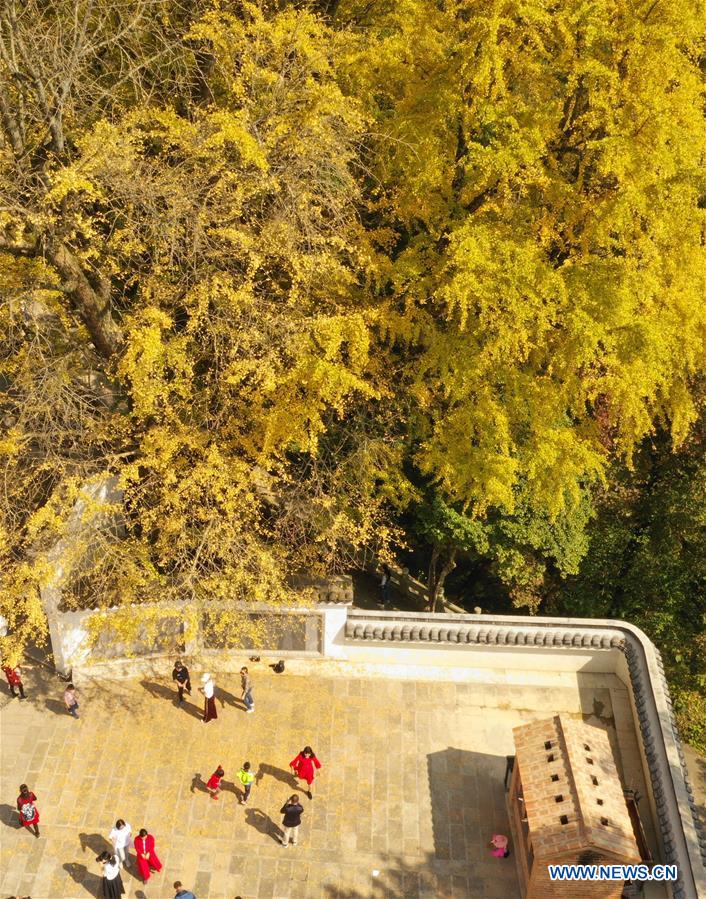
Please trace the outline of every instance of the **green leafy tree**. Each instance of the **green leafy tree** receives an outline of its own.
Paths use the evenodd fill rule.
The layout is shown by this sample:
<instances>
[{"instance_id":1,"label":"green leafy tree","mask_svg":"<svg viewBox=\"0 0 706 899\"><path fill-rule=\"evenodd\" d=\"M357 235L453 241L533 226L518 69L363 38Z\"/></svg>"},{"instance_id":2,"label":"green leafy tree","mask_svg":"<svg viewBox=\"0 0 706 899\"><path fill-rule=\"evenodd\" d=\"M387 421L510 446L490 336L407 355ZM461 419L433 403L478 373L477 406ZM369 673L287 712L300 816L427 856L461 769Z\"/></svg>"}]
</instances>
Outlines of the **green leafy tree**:
<instances>
[{"instance_id":1,"label":"green leafy tree","mask_svg":"<svg viewBox=\"0 0 706 899\"><path fill-rule=\"evenodd\" d=\"M682 736L702 751L706 750L706 525L706 434L703 417L694 435L678 454L673 454L664 434L646 444L635 457L635 471L617 473L612 486L600 497L598 517L591 528L589 550L577 574L556 587L547 609L560 614L627 619L642 628L661 650L674 698Z\"/></svg>"}]
</instances>

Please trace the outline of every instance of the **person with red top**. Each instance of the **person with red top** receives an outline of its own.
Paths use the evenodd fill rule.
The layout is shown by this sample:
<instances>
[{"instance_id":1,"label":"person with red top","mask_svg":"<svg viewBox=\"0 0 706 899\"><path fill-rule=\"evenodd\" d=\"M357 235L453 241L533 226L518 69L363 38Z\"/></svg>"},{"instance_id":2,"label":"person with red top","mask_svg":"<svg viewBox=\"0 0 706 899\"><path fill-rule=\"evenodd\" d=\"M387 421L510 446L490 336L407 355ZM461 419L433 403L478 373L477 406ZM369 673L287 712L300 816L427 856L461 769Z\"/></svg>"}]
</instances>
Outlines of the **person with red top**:
<instances>
[{"instance_id":1,"label":"person with red top","mask_svg":"<svg viewBox=\"0 0 706 899\"><path fill-rule=\"evenodd\" d=\"M12 697L16 696L15 689L17 687L19 691L19 695L20 699L26 699L21 675L21 669L19 665L13 666L3 665L2 669L6 677Z\"/></svg>"},{"instance_id":2,"label":"person with red top","mask_svg":"<svg viewBox=\"0 0 706 899\"><path fill-rule=\"evenodd\" d=\"M315 769L319 769L322 767L313 750L310 746L306 746L289 765L293 773L299 780L304 781L307 785L307 795L310 800L313 798L312 791L312 786L315 775Z\"/></svg>"},{"instance_id":3,"label":"person with red top","mask_svg":"<svg viewBox=\"0 0 706 899\"><path fill-rule=\"evenodd\" d=\"M35 805L37 798L35 794L30 790L26 784L20 784L20 794L17 799L17 808L19 813L22 826L29 827L33 827L34 836L39 837L39 813Z\"/></svg>"},{"instance_id":4,"label":"person with red top","mask_svg":"<svg viewBox=\"0 0 706 899\"><path fill-rule=\"evenodd\" d=\"M219 765L216 770L209 779L206 785L211 795L212 799L217 800L221 782L224 775L224 769Z\"/></svg>"},{"instance_id":5,"label":"person with red top","mask_svg":"<svg viewBox=\"0 0 706 899\"><path fill-rule=\"evenodd\" d=\"M156 854L155 849L155 841L153 836L149 834L145 828L139 830L139 835L135 838L134 845L137 856L137 864L139 873L144 883L150 878L150 868L157 872L161 871L162 864Z\"/></svg>"}]
</instances>

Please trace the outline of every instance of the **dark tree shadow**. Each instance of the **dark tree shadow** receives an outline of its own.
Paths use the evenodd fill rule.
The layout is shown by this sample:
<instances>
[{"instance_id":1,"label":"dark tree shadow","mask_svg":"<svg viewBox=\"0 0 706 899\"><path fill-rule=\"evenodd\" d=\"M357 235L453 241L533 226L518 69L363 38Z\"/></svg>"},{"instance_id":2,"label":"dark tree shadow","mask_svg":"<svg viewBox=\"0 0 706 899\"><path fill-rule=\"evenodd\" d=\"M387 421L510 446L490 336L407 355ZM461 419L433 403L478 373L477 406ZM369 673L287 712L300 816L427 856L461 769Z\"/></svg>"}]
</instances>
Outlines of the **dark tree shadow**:
<instances>
[{"instance_id":1,"label":"dark tree shadow","mask_svg":"<svg viewBox=\"0 0 706 899\"><path fill-rule=\"evenodd\" d=\"M190 788L190 792L193 794L199 792L208 793L208 790L205 782L204 782L200 773L197 773L193 776Z\"/></svg>"},{"instance_id":2,"label":"dark tree shadow","mask_svg":"<svg viewBox=\"0 0 706 899\"><path fill-rule=\"evenodd\" d=\"M290 771L267 764L261 763L255 778L255 783L259 785L262 780L265 776L269 776L280 782L284 783L294 788L298 787L299 782Z\"/></svg>"},{"instance_id":3,"label":"dark tree shadow","mask_svg":"<svg viewBox=\"0 0 706 899\"><path fill-rule=\"evenodd\" d=\"M111 844L107 838L100 834L95 834L79 833L79 839L82 852L85 853L88 849L96 857L105 850L112 852L113 848Z\"/></svg>"},{"instance_id":4,"label":"dark tree shadow","mask_svg":"<svg viewBox=\"0 0 706 899\"><path fill-rule=\"evenodd\" d=\"M69 714L64 703L60 701L53 699L45 699L45 707L50 711L56 714L59 714L63 716L67 716Z\"/></svg>"},{"instance_id":5,"label":"dark tree shadow","mask_svg":"<svg viewBox=\"0 0 706 899\"><path fill-rule=\"evenodd\" d=\"M428 854L426 860L418 864L411 863L408 859L392 856L386 861L385 866L375 873L371 873L368 887L354 888L343 888L335 884L325 884L323 888L326 899L426 899L432 895L437 899L453 899L451 897L484 895L485 886L492 890L492 885L485 879L476 875L475 879L466 878L461 869L454 872L453 878L450 872L441 869L432 854Z\"/></svg>"},{"instance_id":6,"label":"dark tree shadow","mask_svg":"<svg viewBox=\"0 0 706 899\"><path fill-rule=\"evenodd\" d=\"M593 695L592 700L591 712L582 712L582 719L584 723L591 724L595 723L591 719L596 719L606 728L615 728L615 722L613 714L603 714L607 711L610 712L605 703Z\"/></svg>"},{"instance_id":7,"label":"dark tree shadow","mask_svg":"<svg viewBox=\"0 0 706 899\"><path fill-rule=\"evenodd\" d=\"M20 822L18 813L15 807L5 804L0 804L0 821L5 825L14 829L20 829L22 826Z\"/></svg>"},{"instance_id":8,"label":"dark tree shadow","mask_svg":"<svg viewBox=\"0 0 706 899\"><path fill-rule=\"evenodd\" d=\"M283 833L277 825L262 810L254 808L247 808L245 815L246 823L250 826L255 828L259 833L268 836L276 842L281 843L283 835Z\"/></svg>"},{"instance_id":9,"label":"dark tree shadow","mask_svg":"<svg viewBox=\"0 0 706 899\"><path fill-rule=\"evenodd\" d=\"M102 877L91 872L89 872L85 865L74 863L66 863L61 867L69 874L76 884L84 888L90 895L99 899L102 895Z\"/></svg>"}]
</instances>

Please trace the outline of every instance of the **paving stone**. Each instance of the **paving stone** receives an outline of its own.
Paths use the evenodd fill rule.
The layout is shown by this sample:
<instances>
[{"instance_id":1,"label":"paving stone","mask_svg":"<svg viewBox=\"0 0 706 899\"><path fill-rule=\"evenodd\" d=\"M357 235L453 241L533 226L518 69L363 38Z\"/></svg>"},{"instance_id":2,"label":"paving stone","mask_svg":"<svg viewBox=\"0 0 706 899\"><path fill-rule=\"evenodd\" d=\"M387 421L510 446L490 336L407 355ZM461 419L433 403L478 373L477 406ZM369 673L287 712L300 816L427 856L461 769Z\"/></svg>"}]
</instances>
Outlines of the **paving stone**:
<instances>
[{"instance_id":1,"label":"paving stone","mask_svg":"<svg viewBox=\"0 0 706 899\"><path fill-rule=\"evenodd\" d=\"M514 865L490 859L487 844L494 829L507 832L503 788L505 755L512 752L512 728L522 722L558 713L601 716L622 752L625 777L640 786L637 745L624 690L612 675L578 676L574 689L547 673L544 687L538 674L529 686L507 682L458 684L411 680L281 677L254 665L256 713L248 717L240 706L237 674L217 678L218 720L203 725L197 702L174 705L170 684L155 678L117 681L89 680L80 685L82 717L77 722L60 712L60 689L54 679L35 677L33 693L25 704L5 702L1 708L3 821L11 821L18 783L26 780L39 797L42 833L39 842L24 830L2 826L0 849L0 895L30 895L35 899L79 899L95 895L101 884L95 858L117 816L154 833L164 869L143 886L129 870L125 875L126 899L164 899L176 878L195 890L198 899L334 899L518 898ZM323 764L312 801L301 797L305 809L298 847L283 848L279 841L280 807L295 788L288 771L288 761L306 744L313 745ZM238 804L233 779L247 758L259 776L248 807ZM203 785L219 762L225 767L224 789L217 803L210 799Z\"/></svg>"}]
</instances>

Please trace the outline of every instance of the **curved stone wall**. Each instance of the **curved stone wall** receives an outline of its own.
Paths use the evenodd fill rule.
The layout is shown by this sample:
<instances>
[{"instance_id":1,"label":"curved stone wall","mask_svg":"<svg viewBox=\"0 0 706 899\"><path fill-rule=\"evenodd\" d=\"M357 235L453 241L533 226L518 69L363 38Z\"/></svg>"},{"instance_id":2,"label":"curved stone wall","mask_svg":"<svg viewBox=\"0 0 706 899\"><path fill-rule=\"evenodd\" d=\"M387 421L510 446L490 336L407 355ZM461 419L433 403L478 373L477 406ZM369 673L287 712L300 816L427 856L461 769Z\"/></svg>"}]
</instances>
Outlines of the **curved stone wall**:
<instances>
[{"instance_id":1,"label":"curved stone wall","mask_svg":"<svg viewBox=\"0 0 706 899\"><path fill-rule=\"evenodd\" d=\"M619 649L625 657L649 775L664 861L678 866L679 879L672 887L675 899L698 899L706 896L706 841L698 829L694 799L674 718L662 661L657 649L639 629L625 622L605 620L560 619L508 616L396 613L374 613L349 609L345 632L346 640L406 643L514 646L531 647L565 647L568 651L582 649Z\"/></svg>"}]
</instances>

